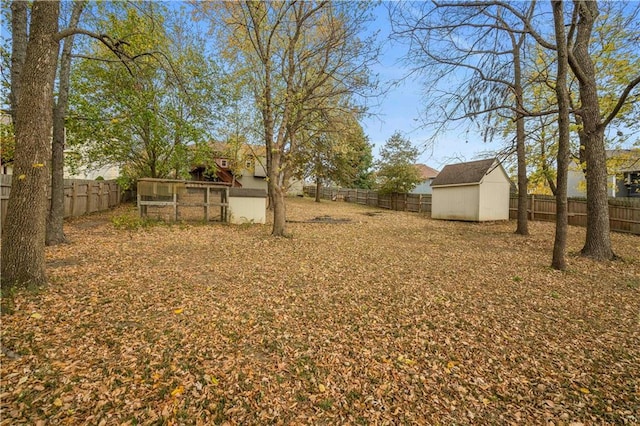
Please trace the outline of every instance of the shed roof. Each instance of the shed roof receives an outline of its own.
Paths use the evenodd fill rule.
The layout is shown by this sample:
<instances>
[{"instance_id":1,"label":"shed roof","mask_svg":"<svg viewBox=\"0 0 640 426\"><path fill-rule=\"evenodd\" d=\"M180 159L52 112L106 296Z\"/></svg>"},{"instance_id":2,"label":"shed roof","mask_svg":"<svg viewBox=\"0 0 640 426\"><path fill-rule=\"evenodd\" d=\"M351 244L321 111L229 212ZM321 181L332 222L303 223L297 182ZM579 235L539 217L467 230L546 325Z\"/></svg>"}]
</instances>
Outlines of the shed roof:
<instances>
[{"instance_id":1,"label":"shed roof","mask_svg":"<svg viewBox=\"0 0 640 426\"><path fill-rule=\"evenodd\" d=\"M493 170L494 166L497 162L497 158L492 158L490 159L480 160L456 164L446 165L437 176L432 183L432 187L439 186L471 184L475 184L480 183L486 174Z\"/></svg>"}]
</instances>

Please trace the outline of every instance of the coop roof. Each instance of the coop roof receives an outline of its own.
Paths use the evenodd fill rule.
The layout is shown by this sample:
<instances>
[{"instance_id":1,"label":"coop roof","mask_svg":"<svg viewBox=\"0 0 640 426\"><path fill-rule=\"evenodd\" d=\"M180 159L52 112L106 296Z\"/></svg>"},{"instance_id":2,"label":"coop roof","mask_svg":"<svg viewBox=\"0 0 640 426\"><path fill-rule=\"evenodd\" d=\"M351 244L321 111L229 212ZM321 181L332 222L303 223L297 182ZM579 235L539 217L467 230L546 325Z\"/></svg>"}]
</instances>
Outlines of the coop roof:
<instances>
[{"instance_id":1,"label":"coop roof","mask_svg":"<svg viewBox=\"0 0 640 426\"><path fill-rule=\"evenodd\" d=\"M468 162L448 165L445 166L432 183L432 187L439 186L473 184L477 184L481 182L485 175L492 171L496 167L497 159L493 158L489 159Z\"/></svg>"}]
</instances>

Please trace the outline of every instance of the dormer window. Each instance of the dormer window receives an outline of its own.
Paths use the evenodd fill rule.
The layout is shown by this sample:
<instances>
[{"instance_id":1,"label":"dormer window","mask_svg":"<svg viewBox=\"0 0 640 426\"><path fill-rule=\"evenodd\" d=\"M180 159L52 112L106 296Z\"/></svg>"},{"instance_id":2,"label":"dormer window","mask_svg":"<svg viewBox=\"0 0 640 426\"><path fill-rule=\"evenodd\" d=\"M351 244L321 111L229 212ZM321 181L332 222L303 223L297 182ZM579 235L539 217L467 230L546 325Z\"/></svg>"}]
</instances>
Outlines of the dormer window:
<instances>
[{"instance_id":1,"label":"dormer window","mask_svg":"<svg viewBox=\"0 0 640 426\"><path fill-rule=\"evenodd\" d=\"M220 159L220 167L225 168L229 167L228 166L228 160L226 159Z\"/></svg>"}]
</instances>

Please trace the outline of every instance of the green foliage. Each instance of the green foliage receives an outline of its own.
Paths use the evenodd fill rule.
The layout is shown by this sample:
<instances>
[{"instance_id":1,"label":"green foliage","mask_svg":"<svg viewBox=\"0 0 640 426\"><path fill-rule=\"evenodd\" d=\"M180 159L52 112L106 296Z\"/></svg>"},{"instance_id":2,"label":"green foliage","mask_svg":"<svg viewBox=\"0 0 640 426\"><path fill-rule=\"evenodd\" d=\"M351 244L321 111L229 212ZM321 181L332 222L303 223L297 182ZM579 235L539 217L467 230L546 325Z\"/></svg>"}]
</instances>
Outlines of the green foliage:
<instances>
[{"instance_id":1,"label":"green foliage","mask_svg":"<svg viewBox=\"0 0 640 426\"><path fill-rule=\"evenodd\" d=\"M403 137L397 130L386 142L379 153L381 158L378 164L377 174L379 181L379 192L384 194L391 193L406 193L412 190L422 180L415 165L418 155L418 150L412 146L410 140Z\"/></svg>"},{"instance_id":2,"label":"green foliage","mask_svg":"<svg viewBox=\"0 0 640 426\"><path fill-rule=\"evenodd\" d=\"M136 214L126 213L124 214L118 215L111 217L111 222L116 229L128 230L130 231L149 228L149 227L156 226L164 223L160 221L148 218L141 218Z\"/></svg>"},{"instance_id":3,"label":"green foliage","mask_svg":"<svg viewBox=\"0 0 640 426\"><path fill-rule=\"evenodd\" d=\"M14 156L15 148L15 144L14 131L12 123L4 123L0 122L0 161L3 163L12 161Z\"/></svg>"},{"instance_id":4,"label":"green foliage","mask_svg":"<svg viewBox=\"0 0 640 426\"><path fill-rule=\"evenodd\" d=\"M135 8L123 3L112 3L105 6L103 20L98 23L101 32L126 41L126 53L135 59L124 64L114 59L113 54L98 42L92 42L85 46L84 56L102 60L84 59L76 64L73 71L70 116L68 123L69 144L79 153L79 162L98 165L117 164L124 168L128 178L147 177L187 178L189 169L203 151L200 147L208 142L216 117L224 98L220 89L221 71L206 55L204 39L199 38L188 17L182 12L170 11L160 3L143 3Z\"/></svg>"},{"instance_id":5,"label":"green foliage","mask_svg":"<svg viewBox=\"0 0 640 426\"><path fill-rule=\"evenodd\" d=\"M369 189L374 185L371 169L373 164L372 148L361 126L354 117L349 118L342 115L338 118L325 113L322 119L316 120L316 127L307 126L300 134L305 136L292 159L299 171L298 177L325 180L344 187Z\"/></svg>"}]
</instances>

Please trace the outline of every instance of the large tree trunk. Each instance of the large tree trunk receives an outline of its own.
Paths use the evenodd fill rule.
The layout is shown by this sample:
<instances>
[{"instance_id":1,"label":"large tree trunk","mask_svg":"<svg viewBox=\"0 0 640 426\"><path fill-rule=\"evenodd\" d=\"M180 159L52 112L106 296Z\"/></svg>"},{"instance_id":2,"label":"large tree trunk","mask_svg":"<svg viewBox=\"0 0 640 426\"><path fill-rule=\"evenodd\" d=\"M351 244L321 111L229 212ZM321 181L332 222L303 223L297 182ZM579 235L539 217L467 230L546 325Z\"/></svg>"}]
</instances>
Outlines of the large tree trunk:
<instances>
[{"instance_id":1,"label":"large tree trunk","mask_svg":"<svg viewBox=\"0 0 640 426\"><path fill-rule=\"evenodd\" d=\"M573 50L573 59L570 63L574 72L578 78L581 105L580 112L582 123L582 128L579 132L580 143L584 150L586 165L587 203L587 224L585 245L582 250L583 255L598 260L609 260L615 257L611 247L607 184L606 156L604 144L604 127L600 113L595 70L589 51L592 30L598 14L598 6L596 1L582 1L574 0L575 6L578 10L579 19L577 27L576 38Z\"/></svg>"},{"instance_id":2,"label":"large tree trunk","mask_svg":"<svg viewBox=\"0 0 640 426\"><path fill-rule=\"evenodd\" d=\"M567 266L566 261L566 249L568 225L567 182L569 159L569 141L570 137L569 120L569 98L566 80L568 69L568 52L564 26L564 6L562 1L552 1L556 42L557 47L558 63L557 75L555 88L559 111L558 118L558 127L559 133L557 163L556 206L556 225L552 263L552 267L559 270L565 270Z\"/></svg>"},{"instance_id":3,"label":"large tree trunk","mask_svg":"<svg viewBox=\"0 0 640 426\"><path fill-rule=\"evenodd\" d=\"M517 225L516 234L525 235L529 235L528 224L528 196L527 191L528 183L526 165L525 128L524 117L522 113L518 112L516 116L516 140L517 162L518 188L518 200ZM514 52L514 84L516 100L519 111L523 108L523 94L521 69L520 48L519 44L513 42Z\"/></svg>"},{"instance_id":4,"label":"large tree trunk","mask_svg":"<svg viewBox=\"0 0 640 426\"><path fill-rule=\"evenodd\" d=\"M11 83L9 99L12 121L16 123L16 115L19 91L20 91L20 78L25 60L27 47L28 37L27 26L28 28L28 12L27 14L28 5L27 1L11 1L11 8L12 43L11 60Z\"/></svg>"},{"instance_id":5,"label":"large tree trunk","mask_svg":"<svg viewBox=\"0 0 640 426\"><path fill-rule=\"evenodd\" d=\"M52 125L53 91L59 43L54 38L58 28L59 1L37 1L33 3L29 40L24 66L22 72L15 126L16 147L14 163L14 176L2 236L1 277L2 285L9 287L17 285L38 286L46 284L45 267L45 240L47 209L47 188L49 181L49 162L51 157L50 136Z\"/></svg>"},{"instance_id":6,"label":"large tree trunk","mask_svg":"<svg viewBox=\"0 0 640 426\"><path fill-rule=\"evenodd\" d=\"M286 206L284 197L285 193L284 187L280 183L279 169L280 161L280 156L279 152L272 152L271 169L268 171L269 177L268 187L272 196L274 219L272 231L272 236L287 236L286 223Z\"/></svg>"},{"instance_id":7,"label":"large tree trunk","mask_svg":"<svg viewBox=\"0 0 640 426\"><path fill-rule=\"evenodd\" d=\"M65 121L68 104L70 71L71 67L71 57L74 35L64 38L64 43L60 59L58 87L58 98L53 113L53 135L51 169L51 203L47 222L46 239L46 245L54 245L67 242L63 227L64 221L64 159L65 137ZM74 3L69 28L77 28L81 13L86 3L82 1Z\"/></svg>"}]
</instances>

